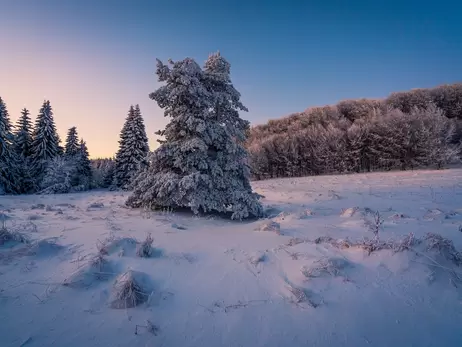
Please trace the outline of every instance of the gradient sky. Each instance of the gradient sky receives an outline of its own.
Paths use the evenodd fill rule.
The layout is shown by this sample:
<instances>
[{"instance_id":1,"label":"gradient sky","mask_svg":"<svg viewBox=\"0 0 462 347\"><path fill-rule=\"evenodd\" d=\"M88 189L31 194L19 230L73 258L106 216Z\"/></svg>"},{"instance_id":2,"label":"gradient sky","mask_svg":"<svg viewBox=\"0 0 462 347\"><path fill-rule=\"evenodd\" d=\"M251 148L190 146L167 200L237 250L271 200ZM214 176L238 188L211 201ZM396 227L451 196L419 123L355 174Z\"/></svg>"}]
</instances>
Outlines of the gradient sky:
<instances>
[{"instance_id":1,"label":"gradient sky","mask_svg":"<svg viewBox=\"0 0 462 347\"><path fill-rule=\"evenodd\" d=\"M366 97L385 97L389 92L462 81L462 6L456 1L334 0L306 1L200 0L151 1L86 0L0 0L0 92L15 122L23 106L29 108L33 116L37 114L44 98L51 100L58 129L64 140L67 128L75 125L88 144L92 157L111 156L117 151L118 137L130 104L140 103L152 149L156 145L154 132L167 124L162 112L148 96L158 85L155 73L155 58L179 60L189 55L202 64L210 53L219 50L231 63L233 80L250 112L241 116L257 124L311 107L334 103L342 99Z\"/></svg>"}]
</instances>

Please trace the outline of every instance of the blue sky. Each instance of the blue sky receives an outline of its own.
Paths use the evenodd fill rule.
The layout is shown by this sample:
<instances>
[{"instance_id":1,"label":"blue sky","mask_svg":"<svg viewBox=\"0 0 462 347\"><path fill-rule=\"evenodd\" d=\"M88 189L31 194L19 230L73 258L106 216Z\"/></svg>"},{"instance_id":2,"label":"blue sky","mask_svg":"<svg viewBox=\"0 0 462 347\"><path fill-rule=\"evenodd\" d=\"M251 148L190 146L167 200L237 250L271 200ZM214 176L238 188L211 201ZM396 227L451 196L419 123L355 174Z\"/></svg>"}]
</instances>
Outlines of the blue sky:
<instances>
[{"instance_id":1,"label":"blue sky","mask_svg":"<svg viewBox=\"0 0 462 347\"><path fill-rule=\"evenodd\" d=\"M154 102L148 99L148 94L156 88L155 59L181 59L189 55L202 64L209 53L219 50L231 62L233 80L250 112L242 116L255 124L315 106L330 104L346 98L383 97L396 91L462 81L462 6L456 1L353 1L240 1L179 0L175 1L63 0L0 0L0 48L0 75L9 77L0 79L0 95L14 107L14 116L20 110L19 100L38 109L37 101L51 94L66 119L63 126L71 125L76 107L80 107L72 95L92 96L92 109L98 114L83 114L82 127L89 132L88 122L97 117L103 120L100 124L120 128L130 103L139 103L145 116L150 134L166 123ZM21 88L19 81L9 85L9 80L23 72L28 65L28 75L38 76L33 82L34 88ZM97 140L97 134L91 134L89 142ZM104 141L112 141L115 135L104 137ZM48 80L47 87L40 87L43 80ZM29 76L21 79L26 83Z\"/></svg>"}]
</instances>

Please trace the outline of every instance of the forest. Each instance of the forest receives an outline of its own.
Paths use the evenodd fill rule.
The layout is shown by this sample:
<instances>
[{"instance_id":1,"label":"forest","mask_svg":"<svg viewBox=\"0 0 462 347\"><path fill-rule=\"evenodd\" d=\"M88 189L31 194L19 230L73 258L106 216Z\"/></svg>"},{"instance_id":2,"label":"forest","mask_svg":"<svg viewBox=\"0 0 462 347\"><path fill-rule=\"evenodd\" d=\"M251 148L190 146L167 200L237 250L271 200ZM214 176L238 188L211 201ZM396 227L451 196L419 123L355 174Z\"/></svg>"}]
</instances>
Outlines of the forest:
<instances>
[{"instance_id":1,"label":"forest","mask_svg":"<svg viewBox=\"0 0 462 347\"><path fill-rule=\"evenodd\" d=\"M246 145L248 150L253 179L259 180L269 178L395 170L405 170L425 167L440 168L447 164L460 162L461 153L462 125L462 84L451 84L428 89L416 89L404 92L396 92L383 99L362 99L341 101L334 105L309 108L302 112L255 126L250 129Z\"/></svg>"}]
</instances>

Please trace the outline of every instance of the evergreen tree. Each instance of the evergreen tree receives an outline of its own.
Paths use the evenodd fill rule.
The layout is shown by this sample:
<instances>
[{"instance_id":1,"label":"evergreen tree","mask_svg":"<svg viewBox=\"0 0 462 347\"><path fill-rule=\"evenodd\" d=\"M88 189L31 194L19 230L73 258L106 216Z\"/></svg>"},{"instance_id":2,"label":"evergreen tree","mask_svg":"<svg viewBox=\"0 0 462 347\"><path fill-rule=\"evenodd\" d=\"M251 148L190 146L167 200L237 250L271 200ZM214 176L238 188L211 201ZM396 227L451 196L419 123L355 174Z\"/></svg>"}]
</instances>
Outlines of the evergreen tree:
<instances>
[{"instance_id":1,"label":"evergreen tree","mask_svg":"<svg viewBox=\"0 0 462 347\"><path fill-rule=\"evenodd\" d=\"M32 140L32 124L30 116L29 117L30 113L28 109L24 108L21 112L21 116L18 120L15 131L14 136L15 140L14 141L17 154L24 158L28 158L31 156Z\"/></svg>"},{"instance_id":2,"label":"evergreen tree","mask_svg":"<svg viewBox=\"0 0 462 347\"><path fill-rule=\"evenodd\" d=\"M65 146L65 156L68 157L72 157L76 156L79 152L80 150L80 146L76 127L74 126L69 129L67 135Z\"/></svg>"},{"instance_id":3,"label":"evergreen tree","mask_svg":"<svg viewBox=\"0 0 462 347\"><path fill-rule=\"evenodd\" d=\"M34 177L31 167L32 143L32 124L29 111L25 107L21 112L21 116L17 122L14 134L14 148L19 161L20 185L20 193L29 193L34 191Z\"/></svg>"},{"instance_id":4,"label":"evergreen tree","mask_svg":"<svg viewBox=\"0 0 462 347\"><path fill-rule=\"evenodd\" d=\"M77 171L80 177L80 180L81 184L88 184L90 181L92 174L91 162L89 158L89 154L87 146L85 141L82 138L79 145L79 149L77 155L77 160L76 164L77 168Z\"/></svg>"},{"instance_id":5,"label":"evergreen tree","mask_svg":"<svg viewBox=\"0 0 462 347\"><path fill-rule=\"evenodd\" d=\"M142 116L138 105L135 108L131 106L120 136L119 145L119 149L116 156L114 180L115 178L115 184L118 188L127 189L130 185L135 175L139 172L142 167L146 166L146 158L149 151L148 141Z\"/></svg>"},{"instance_id":6,"label":"evergreen tree","mask_svg":"<svg viewBox=\"0 0 462 347\"><path fill-rule=\"evenodd\" d=\"M18 158L13 148L13 140L12 127L6 105L0 96L0 192L11 194L12 193L18 193L20 189L19 184L19 165Z\"/></svg>"},{"instance_id":7,"label":"evergreen tree","mask_svg":"<svg viewBox=\"0 0 462 347\"><path fill-rule=\"evenodd\" d=\"M49 101L44 101L44 102L35 123L35 127L33 131L32 139L32 162L36 177L40 180L46 169L48 161L59 156L62 151L53 116L53 112Z\"/></svg>"},{"instance_id":8,"label":"evergreen tree","mask_svg":"<svg viewBox=\"0 0 462 347\"><path fill-rule=\"evenodd\" d=\"M242 219L251 216L260 217L263 211L258 194L252 193L249 181L250 172L247 163L247 153L243 146L249 123L239 118L239 110L247 111L240 101L240 95L230 81L230 64L218 54L210 55L205 65L205 72L191 57L175 63L170 61L171 68L158 60L157 73L160 82L166 83L150 95L171 119L165 129L157 133L165 138L158 149L154 151L150 158L149 167L135 179L133 193L127 201L127 205L133 207L143 206L153 208L170 207L174 208L183 207L191 208L194 213L214 211L219 212L232 212L232 218Z\"/></svg>"}]
</instances>

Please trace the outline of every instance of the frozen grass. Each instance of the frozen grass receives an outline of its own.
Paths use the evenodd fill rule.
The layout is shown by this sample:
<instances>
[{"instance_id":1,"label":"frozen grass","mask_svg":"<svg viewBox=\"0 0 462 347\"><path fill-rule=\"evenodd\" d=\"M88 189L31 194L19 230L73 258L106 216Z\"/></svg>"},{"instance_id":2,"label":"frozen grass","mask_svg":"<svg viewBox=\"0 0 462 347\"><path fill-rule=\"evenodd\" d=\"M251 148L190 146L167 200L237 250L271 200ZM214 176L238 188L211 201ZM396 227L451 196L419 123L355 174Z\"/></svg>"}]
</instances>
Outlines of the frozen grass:
<instances>
[{"instance_id":1,"label":"frozen grass","mask_svg":"<svg viewBox=\"0 0 462 347\"><path fill-rule=\"evenodd\" d=\"M441 235L433 233L428 233L424 238L426 245L426 251L431 252L435 252L456 265L459 266L462 264L462 252L456 250L452 241L441 236Z\"/></svg>"},{"instance_id":2,"label":"frozen grass","mask_svg":"<svg viewBox=\"0 0 462 347\"><path fill-rule=\"evenodd\" d=\"M144 241L139 244L136 251L136 254L138 257L149 258L152 256L153 252L152 243L153 245L153 239L150 233L146 236L146 237Z\"/></svg>"},{"instance_id":3,"label":"frozen grass","mask_svg":"<svg viewBox=\"0 0 462 347\"><path fill-rule=\"evenodd\" d=\"M319 305L317 304L311 299L309 294L307 290L303 288L298 287L291 284L286 284L287 289L290 294L289 301L290 302L298 306L301 306L301 304L306 304L311 307L316 309Z\"/></svg>"},{"instance_id":4,"label":"frozen grass","mask_svg":"<svg viewBox=\"0 0 462 347\"><path fill-rule=\"evenodd\" d=\"M325 257L315 261L309 266L302 267L301 271L304 276L309 279L320 277L325 275L336 276L340 275L343 269L345 269L348 265L348 261L342 258Z\"/></svg>"},{"instance_id":5,"label":"frozen grass","mask_svg":"<svg viewBox=\"0 0 462 347\"><path fill-rule=\"evenodd\" d=\"M257 231L261 231L274 232L278 234L280 233L280 225L278 222L272 221L266 221L262 223L254 230Z\"/></svg>"},{"instance_id":6,"label":"frozen grass","mask_svg":"<svg viewBox=\"0 0 462 347\"><path fill-rule=\"evenodd\" d=\"M71 274L63 281L62 285L72 288L87 288L95 284L95 282L101 281L105 281L116 275L111 264L102 254L98 253L89 260L81 264L76 271Z\"/></svg>"},{"instance_id":7,"label":"frozen grass","mask_svg":"<svg viewBox=\"0 0 462 347\"><path fill-rule=\"evenodd\" d=\"M6 222L4 219L0 228L0 246L6 243L11 242L22 243L26 244L29 243L29 238L24 234L20 232L11 229L11 228L7 227Z\"/></svg>"},{"instance_id":8,"label":"frozen grass","mask_svg":"<svg viewBox=\"0 0 462 347\"><path fill-rule=\"evenodd\" d=\"M149 288L144 288L140 279L144 274L130 270L118 276L114 284L109 304L110 308L119 309L133 308L147 301L149 296Z\"/></svg>"}]
</instances>

